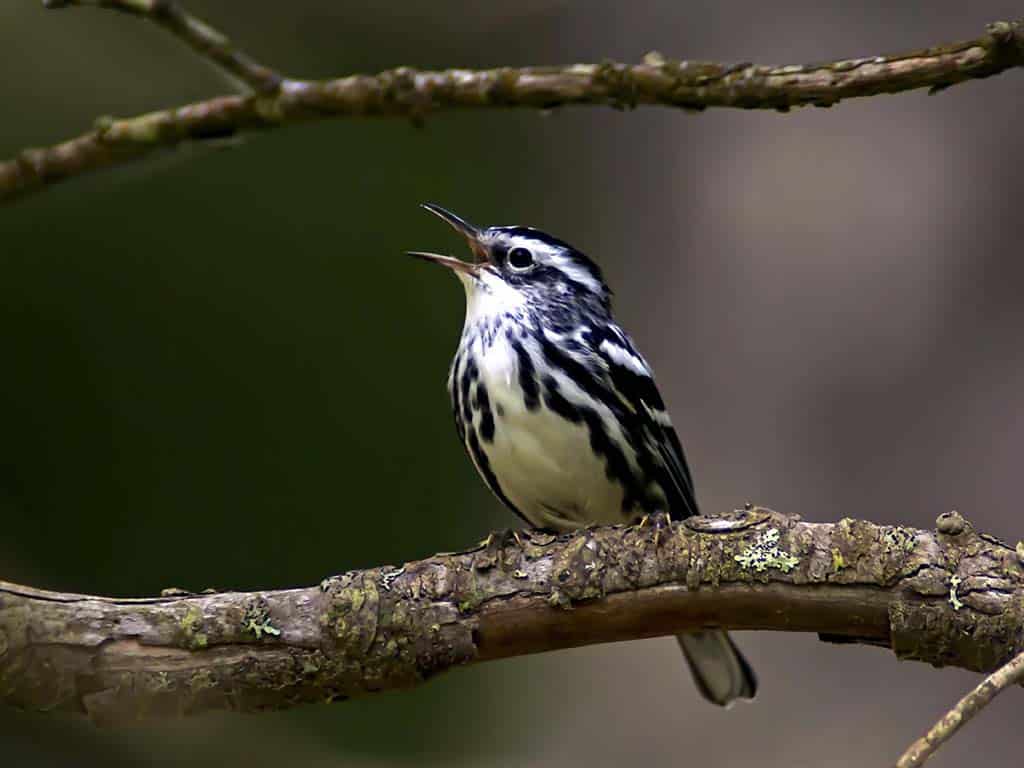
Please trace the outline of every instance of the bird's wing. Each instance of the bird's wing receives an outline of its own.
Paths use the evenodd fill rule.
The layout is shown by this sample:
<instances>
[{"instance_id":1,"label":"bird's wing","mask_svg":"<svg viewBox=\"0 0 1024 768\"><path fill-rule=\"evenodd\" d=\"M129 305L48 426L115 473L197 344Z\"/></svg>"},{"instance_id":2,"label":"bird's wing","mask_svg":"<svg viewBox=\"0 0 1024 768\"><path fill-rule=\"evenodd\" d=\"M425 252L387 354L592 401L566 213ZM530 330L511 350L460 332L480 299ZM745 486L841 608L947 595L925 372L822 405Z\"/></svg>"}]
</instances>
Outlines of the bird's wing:
<instances>
[{"instance_id":1,"label":"bird's wing","mask_svg":"<svg viewBox=\"0 0 1024 768\"><path fill-rule=\"evenodd\" d=\"M635 415L654 454L667 475L667 482L662 483L670 505L670 516L685 517L698 514L693 482L681 444L657 388L650 367L637 351L626 334L618 328L610 327L598 336L591 336L591 346L598 357L611 384L626 407Z\"/></svg>"}]
</instances>

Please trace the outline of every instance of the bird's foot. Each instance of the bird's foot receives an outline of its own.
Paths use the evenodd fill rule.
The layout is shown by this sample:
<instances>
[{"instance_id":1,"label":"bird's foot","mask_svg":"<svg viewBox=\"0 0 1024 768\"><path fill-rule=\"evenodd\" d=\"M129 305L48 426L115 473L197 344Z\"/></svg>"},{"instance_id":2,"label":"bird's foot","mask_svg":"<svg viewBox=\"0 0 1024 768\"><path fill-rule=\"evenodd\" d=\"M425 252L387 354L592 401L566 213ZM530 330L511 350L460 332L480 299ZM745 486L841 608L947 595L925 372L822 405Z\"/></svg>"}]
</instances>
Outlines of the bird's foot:
<instances>
[{"instance_id":1,"label":"bird's foot","mask_svg":"<svg viewBox=\"0 0 1024 768\"><path fill-rule=\"evenodd\" d=\"M654 512L643 515L637 525L637 529L642 531L650 527L654 532L654 546L657 547L663 532L671 529L671 519L668 514L659 510Z\"/></svg>"},{"instance_id":2,"label":"bird's foot","mask_svg":"<svg viewBox=\"0 0 1024 768\"><path fill-rule=\"evenodd\" d=\"M518 532L508 529L504 529L491 533L482 541L476 551L480 553L473 558L474 566L477 570L485 570L502 563L504 550L507 544L513 539L521 549L522 541Z\"/></svg>"}]
</instances>

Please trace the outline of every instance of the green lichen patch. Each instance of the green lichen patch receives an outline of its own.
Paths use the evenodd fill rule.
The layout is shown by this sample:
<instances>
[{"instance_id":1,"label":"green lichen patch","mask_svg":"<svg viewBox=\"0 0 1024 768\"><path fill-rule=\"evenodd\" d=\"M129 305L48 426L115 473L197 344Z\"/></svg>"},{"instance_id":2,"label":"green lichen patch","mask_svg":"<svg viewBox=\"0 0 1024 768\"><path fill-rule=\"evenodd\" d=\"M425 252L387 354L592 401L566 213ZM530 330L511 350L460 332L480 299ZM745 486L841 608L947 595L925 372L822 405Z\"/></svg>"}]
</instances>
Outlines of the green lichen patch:
<instances>
[{"instance_id":1,"label":"green lichen patch","mask_svg":"<svg viewBox=\"0 0 1024 768\"><path fill-rule=\"evenodd\" d=\"M915 550L917 548L919 531L915 529L902 526L884 526L874 548L878 553L877 557L869 561L872 578L882 584L890 585L916 567Z\"/></svg>"},{"instance_id":2,"label":"green lichen patch","mask_svg":"<svg viewBox=\"0 0 1024 768\"><path fill-rule=\"evenodd\" d=\"M843 554L838 548L834 547L831 549L832 561L832 571L837 573L849 566L848 565Z\"/></svg>"},{"instance_id":3,"label":"green lichen patch","mask_svg":"<svg viewBox=\"0 0 1024 768\"><path fill-rule=\"evenodd\" d=\"M917 536L914 530L901 526L889 527L884 534L882 539L886 555L889 555L912 552L916 545Z\"/></svg>"},{"instance_id":4,"label":"green lichen patch","mask_svg":"<svg viewBox=\"0 0 1024 768\"><path fill-rule=\"evenodd\" d=\"M866 521L843 517L836 525L836 532L833 538L840 538L839 544L844 551L850 551L850 548L860 550L870 547L877 535L877 527Z\"/></svg>"},{"instance_id":5,"label":"green lichen patch","mask_svg":"<svg viewBox=\"0 0 1024 768\"><path fill-rule=\"evenodd\" d=\"M280 629L272 625L266 606L262 601L256 600L248 606L242 620L243 631L253 633L258 641L265 635L270 636L278 636L282 633Z\"/></svg>"},{"instance_id":6,"label":"green lichen patch","mask_svg":"<svg viewBox=\"0 0 1024 768\"><path fill-rule=\"evenodd\" d=\"M490 583L486 576L482 575L474 569L465 569L460 571L457 581L457 586L453 594L457 599L457 606L460 613L466 614L477 610L480 606L489 596L488 587Z\"/></svg>"},{"instance_id":7,"label":"green lichen patch","mask_svg":"<svg viewBox=\"0 0 1024 768\"><path fill-rule=\"evenodd\" d=\"M349 573L332 579L324 591L326 608L321 617L321 624L340 647L348 649L355 653L365 653L371 645L378 631L382 592L378 590L379 572L375 570L362 574Z\"/></svg>"},{"instance_id":8,"label":"green lichen patch","mask_svg":"<svg viewBox=\"0 0 1024 768\"><path fill-rule=\"evenodd\" d=\"M958 598L957 589L962 580L959 576L954 575L950 578L949 601L950 605L953 607L954 611L958 611L964 607L964 603Z\"/></svg>"},{"instance_id":9,"label":"green lichen patch","mask_svg":"<svg viewBox=\"0 0 1024 768\"><path fill-rule=\"evenodd\" d=\"M796 567L800 562L798 558L782 550L778 545L781 535L778 528L770 528L756 538L754 542L743 550L740 554L734 555L734 559L742 568L760 573L772 568L788 573Z\"/></svg>"},{"instance_id":10,"label":"green lichen patch","mask_svg":"<svg viewBox=\"0 0 1024 768\"><path fill-rule=\"evenodd\" d=\"M179 623L182 635L182 644L186 649L197 650L208 646L208 635L202 631L203 615L197 606L191 604Z\"/></svg>"}]
</instances>

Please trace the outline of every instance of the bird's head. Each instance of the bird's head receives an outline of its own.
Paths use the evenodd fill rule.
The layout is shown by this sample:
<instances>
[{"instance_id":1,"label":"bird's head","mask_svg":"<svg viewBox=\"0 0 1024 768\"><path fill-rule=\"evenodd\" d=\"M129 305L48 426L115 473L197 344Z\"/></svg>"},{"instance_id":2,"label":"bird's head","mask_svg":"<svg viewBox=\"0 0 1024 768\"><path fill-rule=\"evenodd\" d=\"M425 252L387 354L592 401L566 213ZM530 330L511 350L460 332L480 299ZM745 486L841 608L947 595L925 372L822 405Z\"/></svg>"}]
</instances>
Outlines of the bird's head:
<instances>
[{"instance_id":1,"label":"bird's head","mask_svg":"<svg viewBox=\"0 0 1024 768\"><path fill-rule=\"evenodd\" d=\"M466 290L468 307L471 314L487 315L524 308L554 317L583 312L609 312L610 292L597 265L569 244L536 229L518 226L502 226L479 228L440 206L428 203L422 206L446 222L466 239L474 258L469 261L427 252L413 251L411 255L448 267L459 277Z\"/></svg>"}]
</instances>

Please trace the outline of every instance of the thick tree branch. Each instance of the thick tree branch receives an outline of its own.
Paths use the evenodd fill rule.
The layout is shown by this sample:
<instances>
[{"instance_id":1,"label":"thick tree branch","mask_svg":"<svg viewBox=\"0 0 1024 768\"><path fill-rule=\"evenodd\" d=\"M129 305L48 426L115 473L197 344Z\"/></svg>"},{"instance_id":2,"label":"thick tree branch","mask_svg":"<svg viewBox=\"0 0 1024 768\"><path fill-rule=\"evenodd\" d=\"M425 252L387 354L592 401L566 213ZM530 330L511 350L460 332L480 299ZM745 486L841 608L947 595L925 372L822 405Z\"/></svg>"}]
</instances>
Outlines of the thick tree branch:
<instances>
[{"instance_id":1,"label":"thick tree branch","mask_svg":"<svg viewBox=\"0 0 1024 768\"><path fill-rule=\"evenodd\" d=\"M699 111L709 107L786 110L803 105L830 106L843 99L926 88L936 91L970 79L984 78L1024 64L1024 22L995 22L980 38L901 54L798 66L729 65L669 59L653 52L635 66L613 62L567 66L433 71L400 68L373 75L355 75L327 81L282 80L231 47L220 35L195 22L166 0L92 0L88 4L117 8L148 16L188 41L193 47L255 86L256 94L225 96L131 118L101 120L92 131L55 146L24 150L0 167L0 203L12 201L49 185L86 172L122 164L185 142L235 135L301 121L368 116L405 117L419 122L431 112L448 109L512 107L547 109L570 105L604 105L621 108L653 104ZM51 5L86 4L86 1L51 0Z\"/></svg>"},{"instance_id":2,"label":"thick tree branch","mask_svg":"<svg viewBox=\"0 0 1024 768\"><path fill-rule=\"evenodd\" d=\"M706 626L822 633L825 639L888 646L903 658L990 672L1024 650L1024 568L1015 550L975 531L956 514L941 516L936 533L847 519L834 524L807 523L757 507L718 517L701 517L670 525L659 519L640 526L595 528L558 538L537 532L495 538L476 550L330 577L314 588L262 592L171 595L148 599L114 599L45 592L0 582L0 700L19 707L83 713L101 723L187 714L211 709L264 710L412 686L454 666L595 643L670 634Z\"/></svg>"},{"instance_id":3,"label":"thick tree branch","mask_svg":"<svg viewBox=\"0 0 1024 768\"><path fill-rule=\"evenodd\" d=\"M965 724L976 715L1006 688L1024 682L1024 654L1023 652L992 674L965 696L929 730L927 734L915 741L904 753L896 764L896 768L917 768L925 763L941 745L947 741Z\"/></svg>"}]
</instances>

